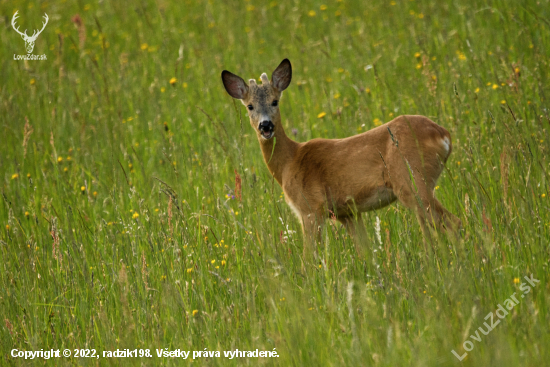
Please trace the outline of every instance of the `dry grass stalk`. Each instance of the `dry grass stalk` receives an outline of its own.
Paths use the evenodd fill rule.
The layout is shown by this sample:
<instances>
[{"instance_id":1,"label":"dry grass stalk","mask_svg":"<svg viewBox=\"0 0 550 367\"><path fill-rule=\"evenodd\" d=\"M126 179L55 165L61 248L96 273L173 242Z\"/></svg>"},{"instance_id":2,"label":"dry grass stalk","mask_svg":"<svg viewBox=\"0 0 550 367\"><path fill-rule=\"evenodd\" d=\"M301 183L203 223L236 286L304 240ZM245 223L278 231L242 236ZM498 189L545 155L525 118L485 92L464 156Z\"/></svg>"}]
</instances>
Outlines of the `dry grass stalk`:
<instances>
[{"instance_id":1,"label":"dry grass stalk","mask_svg":"<svg viewBox=\"0 0 550 367\"><path fill-rule=\"evenodd\" d=\"M387 257L387 259L386 266L389 267L391 260L391 255L390 248L391 244L390 233L389 228L386 228L385 231L386 234L385 249Z\"/></svg>"},{"instance_id":2,"label":"dry grass stalk","mask_svg":"<svg viewBox=\"0 0 550 367\"><path fill-rule=\"evenodd\" d=\"M170 233L171 236L173 236L173 232L172 217L173 216L172 209L172 196L169 196L168 211L168 221Z\"/></svg>"},{"instance_id":3,"label":"dry grass stalk","mask_svg":"<svg viewBox=\"0 0 550 367\"><path fill-rule=\"evenodd\" d=\"M51 229L50 233L53 239L52 250L52 254L53 258L59 261L61 267L62 263L62 256L61 252L59 248L60 239L59 238L59 232L57 228L57 218L53 218L51 222Z\"/></svg>"},{"instance_id":4,"label":"dry grass stalk","mask_svg":"<svg viewBox=\"0 0 550 367\"><path fill-rule=\"evenodd\" d=\"M23 142L24 154L24 158L26 157L27 151L27 147L30 137L34 130L32 126L29 123L28 117L26 116L25 115L25 120L26 122L24 128L24 138Z\"/></svg>"},{"instance_id":5,"label":"dry grass stalk","mask_svg":"<svg viewBox=\"0 0 550 367\"><path fill-rule=\"evenodd\" d=\"M149 288L147 279L148 277L147 267L146 260L144 253L143 252L141 257L142 263L142 278L145 285L146 290L150 289Z\"/></svg>"},{"instance_id":6,"label":"dry grass stalk","mask_svg":"<svg viewBox=\"0 0 550 367\"><path fill-rule=\"evenodd\" d=\"M504 204L510 213L510 206L508 202L508 194L507 196L509 185L509 157L505 149L500 156L500 166L501 180L503 187L503 196Z\"/></svg>"},{"instance_id":7,"label":"dry grass stalk","mask_svg":"<svg viewBox=\"0 0 550 367\"><path fill-rule=\"evenodd\" d=\"M240 176L237 171L238 170L234 170L235 174L235 194L236 198L240 201L242 201L241 191L242 181Z\"/></svg>"},{"instance_id":8,"label":"dry grass stalk","mask_svg":"<svg viewBox=\"0 0 550 367\"><path fill-rule=\"evenodd\" d=\"M78 13L71 18L71 20L75 25L78 31L79 35L79 48L82 50L84 47L86 39L86 28L84 24L82 19Z\"/></svg>"}]
</instances>

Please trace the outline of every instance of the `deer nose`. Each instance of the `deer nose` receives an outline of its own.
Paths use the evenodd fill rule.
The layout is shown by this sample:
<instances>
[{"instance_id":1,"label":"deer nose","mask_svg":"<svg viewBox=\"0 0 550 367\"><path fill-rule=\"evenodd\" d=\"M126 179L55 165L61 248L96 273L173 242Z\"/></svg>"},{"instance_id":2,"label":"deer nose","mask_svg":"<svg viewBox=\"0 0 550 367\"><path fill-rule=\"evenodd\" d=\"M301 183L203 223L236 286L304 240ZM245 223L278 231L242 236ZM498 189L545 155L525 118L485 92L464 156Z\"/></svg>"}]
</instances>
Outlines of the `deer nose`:
<instances>
[{"instance_id":1,"label":"deer nose","mask_svg":"<svg viewBox=\"0 0 550 367\"><path fill-rule=\"evenodd\" d=\"M261 131L259 132L271 132L274 130L274 126L272 122L269 120L265 120L259 123L258 129Z\"/></svg>"}]
</instances>

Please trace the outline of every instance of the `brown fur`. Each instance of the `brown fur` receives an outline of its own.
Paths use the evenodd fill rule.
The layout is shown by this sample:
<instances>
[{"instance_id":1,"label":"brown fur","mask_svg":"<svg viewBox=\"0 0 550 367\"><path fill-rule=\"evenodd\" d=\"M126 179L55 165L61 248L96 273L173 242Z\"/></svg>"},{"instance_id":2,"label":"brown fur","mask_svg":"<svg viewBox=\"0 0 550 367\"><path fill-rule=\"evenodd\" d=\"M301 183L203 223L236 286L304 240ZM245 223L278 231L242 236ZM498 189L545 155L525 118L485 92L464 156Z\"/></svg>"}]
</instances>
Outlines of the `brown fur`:
<instances>
[{"instance_id":1,"label":"brown fur","mask_svg":"<svg viewBox=\"0 0 550 367\"><path fill-rule=\"evenodd\" d=\"M269 170L283 189L287 202L301 221L307 244L303 252L308 255L325 219L332 211L355 239L358 252L363 253L365 227L359 213L384 207L397 200L408 208L415 211L424 232L427 224L454 229L460 226L460 220L446 210L434 196L434 187L452 150L450 133L426 117L417 115L400 116L385 124L363 133L343 139L316 139L303 143L296 142L287 137L282 126L279 107L270 106L273 100L278 100L290 82L291 74L290 62L285 59L273 74L272 81L266 83L267 76L261 85L252 83L248 86L237 76L225 71L221 75L229 95L242 100L243 104L254 108L249 114L251 124L257 134L263 156ZM273 138L266 139L261 135L257 125L268 117L275 126Z\"/></svg>"}]
</instances>

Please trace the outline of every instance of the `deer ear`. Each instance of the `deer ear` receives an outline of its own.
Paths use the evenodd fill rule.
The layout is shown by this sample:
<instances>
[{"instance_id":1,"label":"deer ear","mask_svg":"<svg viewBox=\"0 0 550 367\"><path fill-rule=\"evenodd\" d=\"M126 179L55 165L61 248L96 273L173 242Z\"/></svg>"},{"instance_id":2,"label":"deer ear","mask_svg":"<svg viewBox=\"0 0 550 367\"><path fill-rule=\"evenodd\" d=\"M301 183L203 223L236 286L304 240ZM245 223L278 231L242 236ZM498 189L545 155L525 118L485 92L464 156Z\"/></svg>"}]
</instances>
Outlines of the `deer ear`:
<instances>
[{"instance_id":1,"label":"deer ear","mask_svg":"<svg viewBox=\"0 0 550 367\"><path fill-rule=\"evenodd\" d=\"M221 75L224 86L228 94L237 99L244 99L247 97L249 88L248 86L242 78L228 71L224 70Z\"/></svg>"},{"instance_id":2,"label":"deer ear","mask_svg":"<svg viewBox=\"0 0 550 367\"><path fill-rule=\"evenodd\" d=\"M288 59L284 59L273 73L272 76L272 83L273 87L277 89L280 92L284 91L289 85L291 81L292 77L292 69L290 61Z\"/></svg>"}]
</instances>

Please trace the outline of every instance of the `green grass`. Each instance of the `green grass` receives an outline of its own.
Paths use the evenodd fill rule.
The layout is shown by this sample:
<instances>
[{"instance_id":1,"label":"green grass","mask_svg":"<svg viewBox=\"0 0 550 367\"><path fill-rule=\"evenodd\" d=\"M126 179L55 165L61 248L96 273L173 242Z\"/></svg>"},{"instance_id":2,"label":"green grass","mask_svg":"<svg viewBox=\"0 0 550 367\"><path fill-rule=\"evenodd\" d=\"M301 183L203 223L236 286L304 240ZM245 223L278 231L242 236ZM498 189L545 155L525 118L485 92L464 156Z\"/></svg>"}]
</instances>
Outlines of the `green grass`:
<instances>
[{"instance_id":1,"label":"green grass","mask_svg":"<svg viewBox=\"0 0 550 367\"><path fill-rule=\"evenodd\" d=\"M106 1L1 1L0 64L0 173L2 196L0 207L0 360L2 365L41 365L43 360L12 359L11 350L94 348L99 352L127 348L149 348L154 358L99 359L69 358L50 360L49 365L180 365L180 360L156 358L155 348L190 350L276 350L280 358L199 358L193 365L370 366L548 366L550 338L549 215L549 117L550 1L305 1L280 0L258 3L233 1L137 1L133 3ZM293 81L280 103L286 133L302 142L315 137L340 138L361 132L401 114L424 114L451 131L454 148L437 188L437 198L464 223L463 239L455 244L442 237L433 249L425 246L415 215L397 204L365 215L371 250L368 262L358 261L352 243L340 225L327 225L323 234L322 262L305 278L301 269L302 238L300 228L265 166L244 106L227 95L219 77L224 68L249 79L273 70L285 56L293 62ZM485 322L484 317L515 292L530 273L541 282L479 343L468 337ZM14 61L13 54L25 54L24 42L10 26L11 16L18 9L21 29L38 28L45 11L51 20L36 42L34 54L47 54L47 61ZM235 187L235 170L242 178L242 201L227 198ZM461 363L451 352L464 353L463 341L471 340L475 347ZM80 32L70 18L79 13L85 28ZM381 244L374 233L377 215L381 221Z\"/></svg>"}]
</instances>

